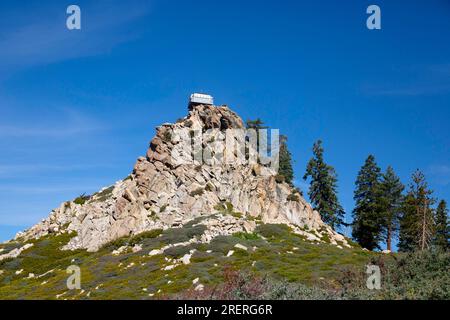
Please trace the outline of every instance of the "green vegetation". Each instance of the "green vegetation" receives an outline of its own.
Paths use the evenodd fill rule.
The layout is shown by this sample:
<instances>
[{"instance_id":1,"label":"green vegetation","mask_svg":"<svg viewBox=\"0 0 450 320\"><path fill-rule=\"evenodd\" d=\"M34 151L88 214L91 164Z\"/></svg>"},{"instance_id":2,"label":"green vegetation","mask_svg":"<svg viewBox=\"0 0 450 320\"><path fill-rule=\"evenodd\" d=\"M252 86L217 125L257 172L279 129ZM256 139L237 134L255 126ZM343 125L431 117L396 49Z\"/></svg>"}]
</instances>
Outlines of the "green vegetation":
<instances>
[{"instance_id":1,"label":"green vegetation","mask_svg":"<svg viewBox=\"0 0 450 320\"><path fill-rule=\"evenodd\" d=\"M275 175L275 180L277 183L281 183L285 182L285 177L282 175L279 174Z\"/></svg>"},{"instance_id":2,"label":"green vegetation","mask_svg":"<svg viewBox=\"0 0 450 320\"><path fill-rule=\"evenodd\" d=\"M407 252L408 251L431 249L431 243L433 239L434 225L434 218L431 206L436 201L432 196L432 191L429 189L423 173L418 170L412 175L412 183L411 183L402 208L403 214L400 226L400 233L399 250Z\"/></svg>"},{"instance_id":3,"label":"green vegetation","mask_svg":"<svg viewBox=\"0 0 450 320\"><path fill-rule=\"evenodd\" d=\"M192 280L198 277L204 286L216 286L224 281L224 267L228 266L263 277L306 285L320 281L321 277L333 284L337 279L342 265L363 266L373 254L361 250L339 249L334 246L304 242L302 237L294 234L284 225L259 225L254 233L237 233L233 235L216 237L208 244L195 243L185 246L175 246L165 250L163 254L149 256L147 252L172 244L185 242L204 233L205 225L199 224L205 217L200 217L179 228L149 231L134 236L122 238L109 243L93 254L84 250L66 251L59 250L75 234L50 235L34 242L34 246L27 250L17 259L1 261L0 268L5 273L0 276L0 299L56 299L56 295L65 294L59 298L76 299L146 299L170 296L192 288ZM74 264L81 266L83 294L80 290L67 290L65 284L68 276L65 271L68 266ZM171 270L162 269L172 263L164 259L177 259L196 248L189 265L180 264ZM139 243L143 249L135 254L129 250L115 257L111 252L123 245L132 246ZM248 250L239 250L234 247L237 243L246 246ZM225 257L230 250L236 251L231 257ZM34 273L35 277L27 279L28 273ZM16 276L15 271L22 269L21 273Z\"/></svg>"},{"instance_id":4,"label":"green vegetation","mask_svg":"<svg viewBox=\"0 0 450 320\"><path fill-rule=\"evenodd\" d=\"M214 209L223 214L226 214L231 215L236 218L242 218L243 216L244 215L240 212L235 212L232 203L228 202L223 202L225 203L220 203L215 206Z\"/></svg>"},{"instance_id":5,"label":"green vegetation","mask_svg":"<svg viewBox=\"0 0 450 320\"><path fill-rule=\"evenodd\" d=\"M448 222L448 213L447 204L445 200L441 200L437 208L435 218L436 223L435 230L435 236L433 244L438 250L442 250L444 251L449 249L450 245L450 230Z\"/></svg>"},{"instance_id":6,"label":"green vegetation","mask_svg":"<svg viewBox=\"0 0 450 320\"><path fill-rule=\"evenodd\" d=\"M289 185L293 186L294 174L293 168L292 165L292 156L288 148L287 143L288 138L284 135L280 135L279 159L279 167L278 174L284 177L284 179Z\"/></svg>"},{"instance_id":7,"label":"green vegetation","mask_svg":"<svg viewBox=\"0 0 450 320\"><path fill-rule=\"evenodd\" d=\"M93 198L94 196L96 201L103 202L108 199L112 194L113 189L114 191L114 186L111 186L107 188L101 191L101 192L96 193L92 196Z\"/></svg>"},{"instance_id":8,"label":"green vegetation","mask_svg":"<svg viewBox=\"0 0 450 320\"><path fill-rule=\"evenodd\" d=\"M402 193L405 188L391 166L388 166L386 172L382 175L382 179L380 185L379 207L380 209L382 229L383 236L386 243L387 250L392 251L392 240L399 227L400 214L403 197Z\"/></svg>"},{"instance_id":9,"label":"green vegetation","mask_svg":"<svg viewBox=\"0 0 450 320\"><path fill-rule=\"evenodd\" d=\"M200 187L201 188L198 188L190 192L189 195L192 196L202 195L204 192L204 188Z\"/></svg>"},{"instance_id":10,"label":"green vegetation","mask_svg":"<svg viewBox=\"0 0 450 320\"><path fill-rule=\"evenodd\" d=\"M345 213L338 200L337 193L337 175L333 167L325 163L323 156L322 140L319 140L313 144L313 153L314 157L310 159L307 165L306 172L302 179L306 180L310 177L310 185L308 193L312 204L315 210L319 212L323 221L330 225L334 229L345 224L343 220Z\"/></svg>"},{"instance_id":11,"label":"green vegetation","mask_svg":"<svg viewBox=\"0 0 450 320\"><path fill-rule=\"evenodd\" d=\"M59 250L74 234L50 235L33 242L34 246L25 251L16 259L0 261L0 270L5 271L0 277L0 299L56 299L58 294L59 299L124 299L179 298L185 297L198 298L245 299L263 298L272 299L413 299L450 298L449 253L427 253L384 255L358 249L340 249L333 245L309 243L284 224L259 224L253 233L240 232L229 236L218 236L209 243L195 243L170 247L161 254L150 256L148 252L172 244L177 244L202 235L206 227L200 223L204 217L199 217L180 228L162 230L158 229L119 239L104 246L97 252L89 253L84 250L68 251ZM382 289L369 291L364 285L367 277L365 273L368 262L379 265L382 272ZM66 282L68 275L65 271L68 266L73 264L80 265L83 291L66 289ZM134 253L130 250L116 257L110 253L122 245L132 246L140 243L142 250ZM163 270L174 263L172 259L178 259L195 248L189 265L178 263L173 269ZM194 291L192 281L196 278L206 287L203 292ZM236 243L245 246L247 250L235 249ZM2 244L2 248L15 246L18 244ZM233 255L226 257L229 250L235 251ZM36 276L28 278L30 272Z\"/></svg>"},{"instance_id":12,"label":"green vegetation","mask_svg":"<svg viewBox=\"0 0 450 320\"><path fill-rule=\"evenodd\" d=\"M167 129L163 132L162 136L162 140L167 143L168 142L170 142L172 138L172 134L170 130L168 129Z\"/></svg>"},{"instance_id":13,"label":"green vegetation","mask_svg":"<svg viewBox=\"0 0 450 320\"><path fill-rule=\"evenodd\" d=\"M382 238L382 217L380 213L379 198L380 194L379 192L381 176L381 170L376 163L374 155L369 155L358 174L356 182L356 189L354 193L354 199L356 203L356 206L353 211L353 218L354 216L352 236L361 246L370 250L379 248L379 243Z\"/></svg>"},{"instance_id":14,"label":"green vegetation","mask_svg":"<svg viewBox=\"0 0 450 320\"><path fill-rule=\"evenodd\" d=\"M290 201L299 202L300 200L299 194L297 193L292 193L288 195L287 200Z\"/></svg>"},{"instance_id":15,"label":"green vegetation","mask_svg":"<svg viewBox=\"0 0 450 320\"><path fill-rule=\"evenodd\" d=\"M92 196L86 195L84 192L83 194L74 199L74 201L73 201L75 204L82 205L86 203L91 197Z\"/></svg>"}]
</instances>

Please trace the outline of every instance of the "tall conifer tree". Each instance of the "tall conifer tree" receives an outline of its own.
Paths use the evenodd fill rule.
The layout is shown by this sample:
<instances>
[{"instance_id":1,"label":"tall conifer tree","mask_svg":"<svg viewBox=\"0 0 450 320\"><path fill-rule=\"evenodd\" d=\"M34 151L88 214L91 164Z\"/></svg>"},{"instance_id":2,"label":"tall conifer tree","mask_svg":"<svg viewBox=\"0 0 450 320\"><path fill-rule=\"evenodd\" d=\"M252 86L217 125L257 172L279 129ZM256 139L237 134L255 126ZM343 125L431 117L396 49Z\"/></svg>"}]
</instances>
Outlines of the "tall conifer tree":
<instances>
[{"instance_id":1,"label":"tall conifer tree","mask_svg":"<svg viewBox=\"0 0 450 320\"><path fill-rule=\"evenodd\" d=\"M294 173L292 165L292 157L287 145L287 136L283 135L280 135L279 158L279 169L278 174L282 175L283 176L285 181L292 186L293 185Z\"/></svg>"},{"instance_id":2,"label":"tall conifer tree","mask_svg":"<svg viewBox=\"0 0 450 320\"><path fill-rule=\"evenodd\" d=\"M392 167L388 166L387 170L382 176L380 187L380 209L382 217L382 221L383 235L386 242L386 249L392 251L392 240L398 229L400 210L402 204L403 198L402 194L404 187L399 178L395 173Z\"/></svg>"},{"instance_id":3,"label":"tall conifer tree","mask_svg":"<svg viewBox=\"0 0 450 320\"><path fill-rule=\"evenodd\" d=\"M434 204L435 200L432 196L433 191L428 188L428 185L423 174L420 170L416 170L412 175L412 179L402 210L402 214L400 222L400 231L399 250L404 251L425 250L431 248L431 243L434 237L434 220L433 211L431 207Z\"/></svg>"},{"instance_id":4,"label":"tall conifer tree","mask_svg":"<svg viewBox=\"0 0 450 320\"><path fill-rule=\"evenodd\" d=\"M312 204L315 210L319 212L323 221L330 225L332 228L336 228L345 225L343 218L345 213L338 200L337 193L337 176L333 167L325 163L323 156L322 140L319 140L313 144L313 156L309 161L307 165L306 172L303 178L306 180L310 177L310 187L308 193Z\"/></svg>"},{"instance_id":5,"label":"tall conifer tree","mask_svg":"<svg viewBox=\"0 0 450 320\"><path fill-rule=\"evenodd\" d=\"M448 221L448 213L447 204L445 200L441 200L438 205L436 210L435 221L436 226L435 227L435 231L434 246L439 249L443 250L448 251L450 247L450 233Z\"/></svg>"},{"instance_id":6,"label":"tall conifer tree","mask_svg":"<svg viewBox=\"0 0 450 320\"><path fill-rule=\"evenodd\" d=\"M381 169L377 166L374 155L369 155L358 174L356 182L356 188L354 192L354 198L356 205L353 211L353 224L352 236L361 246L370 250L379 248L379 243L382 239L382 231L383 219L380 208L380 189Z\"/></svg>"}]
</instances>

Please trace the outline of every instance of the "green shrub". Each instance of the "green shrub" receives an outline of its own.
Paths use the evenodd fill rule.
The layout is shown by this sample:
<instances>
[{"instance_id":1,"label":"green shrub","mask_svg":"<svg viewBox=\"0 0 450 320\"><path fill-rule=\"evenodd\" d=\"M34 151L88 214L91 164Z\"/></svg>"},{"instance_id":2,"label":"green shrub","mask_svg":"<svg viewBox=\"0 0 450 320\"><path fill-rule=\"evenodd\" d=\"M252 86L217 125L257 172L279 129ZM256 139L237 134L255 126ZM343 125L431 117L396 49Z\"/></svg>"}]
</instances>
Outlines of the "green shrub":
<instances>
[{"instance_id":1,"label":"green shrub","mask_svg":"<svg viewBox=\"0 0 450 320\"><path fill-rule=\"evenodd\" d=\"M93 197L95 197L95 200L101 202L105 201L106 200L112 195L112 191L114 190L114 186L110 186L102 191L94 194Z\"/></svg>"},{"instance_id":2,"label":"green shrub","mask_svg":"<svg viewBox=\"0 0 450 320\"><path fill-rule=\"evenodd\" d=\"M263 237L268 238L281 238L285 237L290 233L290 229L287 225L283 224L262 224L258 226L257 225L256 232L262 235Z\"/></svg>"},{"instance_id":3,"label":"green shrub","mask_svg":"<svg viewBox=\"0 0 450 320\"><path fill-rule=\"evenodd\" d=\"M162 139L165 143L166 141L166 143L171 141L172 139L172 135L169 129L167 129L163 132Z\"/></svg>"},{"instance_id":4,"label":"green shrub","mask_svg":"<svg viewBox=\"0 0 450 320\"><path fill-rule=\"evenodd\" d=\"M238 232L232 235L235 237L244 240L256 240L260 239L259 235L255 233Z\"/></svg>"},{"instance_id":5,"label":"green shrub","mask_svg":"<svg viewBox=\"0 0 450 320\"><path fill-rule=\"evenodd\" d=\"M91 197L92 196L86 195L84 192L83 194L74 199L74 201L73 201L75 204L82 205L86 203Z\"/></svg>"},{"instance_id":6,"label":"green shrub","mask_svg":"<svg viewBox=\"0 0 450 320\"><path fill-rule=\"evenodd\" d=\"M275 174L275 181L278 183L283 183L285 181L285 177L281 174L277 174L276 176Z\"/></svg>"},{"instance_id":7,"label":"green shrub","mask_svg":"<svg viewBox=\"0 0 450 320\"><path fill-rule=\"evenodd\" d=\"M145 239L152 239L157 237L161 235L163 231L162 229L154 229L152 230L143 232L136 235L131 238L129 242L131 246L139 243L143 241Z\"/></svg>"},{"instance_id":8,"label":"green shrub","mask_svg":"<svg viewBox=\"0 0 450 320\"><path fill-rule=\"evenodd\" d=\"M202 195L204 193L204 189L202 188L198 188L190 192L190 196Z\"/></svg>"},{"instance_id":9,"label":"green shrub","mask_svg":"<svg viewBox=\"0 0 450 320\"><path fill-rule=\"evenodd\" d=\"M209 192L212 192L214 189L214 185L213 187L212 183L208 182L205 187L205 190Z\"/></svg>"},{"instance_id":10,"label":"green shrub","mask_svg":"<svg viewBox=\"0 0 450 320\"><path fill-rule=\"evenodd\" d=\"M181 246L177 246L171 247L169 248L164 251L164 254L175 259L181 258L182 257L190 251L190 247L188 246L183 246L179 245Z\"/></svg>"},{"instance_id":11,"label":"green shrub","mask_svg":"<svg viewBox=\"0 0 450 320\"><path fill-rule=\"evenodd\" d=\"M298 194L296 193L292 193L287 196L287 201L291 201L298 202L300 201L300 198Z\"/></svg>"},{"instance_id":12,"label":"green shrub","mask_svg":"<svg viewBox=\"0 0 450 320\"><path fill-rule=\"evenodd\" d=\"M374 293L369 293L366 284L367 275L364 270L351 268L345 269L339 279L344 295L350 298L364 298L370 294L377 299L406 299L411 300L450 299L450 275L448 267L450 264L450 253L444 253L424 251L406 254L401 253L393 255L378 255L369 263L380 267L381 275L381 289Z\"/></svg>"}]
</instances>

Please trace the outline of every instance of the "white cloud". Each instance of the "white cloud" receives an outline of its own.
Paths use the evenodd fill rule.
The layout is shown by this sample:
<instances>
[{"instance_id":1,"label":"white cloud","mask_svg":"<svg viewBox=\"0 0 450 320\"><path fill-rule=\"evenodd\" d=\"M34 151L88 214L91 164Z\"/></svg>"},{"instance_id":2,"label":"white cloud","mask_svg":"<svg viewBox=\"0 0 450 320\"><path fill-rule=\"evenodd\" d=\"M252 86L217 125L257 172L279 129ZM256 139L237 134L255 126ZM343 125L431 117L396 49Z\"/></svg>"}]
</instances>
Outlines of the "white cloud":
<instances>
[{"instance_id":1,"label":"white cloud","mask_svg":"<svg viewBox=\"0 0 450 320\"><path fill-rule=\"evenodd\" d=\"M106 128L97 121L73 109L66 108L61 116L60 114L56 120L57 125L55 125L55 119L49 119L48 123L41 123L40 125L28 124L30 123L20 125L14 124L4 124L0 123L0 137L51 137L60 138L105 130Z\"/></svg>"},{"instance_id":2,"label":"white cloud","mask_svg":"<svg viewBox=\"0 0 450 320\"><path fill-rule=\"evenodd\" d=\"M139 36L140 30L131 32L125 26L150 13L150 7L148 2L132 1L111 3L107 5L95 2L81 7L82 13L82 29L73 31L68 30L64 21L67 17L64 6L53 8L44 7L37 12L14 12L9 15L30 15L17 22L13 20L9 21L8 28L3 28L0 33L0 74L6 74L19 68L58 62L70 59L101 54L109 51L117 45L134 39Z\"/></svg>"}]
</instances>

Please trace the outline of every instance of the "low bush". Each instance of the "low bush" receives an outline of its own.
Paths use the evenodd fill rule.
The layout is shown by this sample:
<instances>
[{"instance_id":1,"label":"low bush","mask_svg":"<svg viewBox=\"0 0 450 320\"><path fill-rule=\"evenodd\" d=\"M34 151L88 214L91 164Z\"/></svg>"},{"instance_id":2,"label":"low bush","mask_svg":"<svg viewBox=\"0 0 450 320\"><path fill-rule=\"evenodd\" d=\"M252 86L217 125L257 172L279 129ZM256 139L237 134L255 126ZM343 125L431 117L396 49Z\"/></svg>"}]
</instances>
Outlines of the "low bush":
<instances>
[{"instance_id":1,"label":"low bush","mask_svg":"<svg viewBox=\"0 0 450 320\"><path fill-rule=\"evenodd\" d=\"M75 204L82 205L86 203L91 197L92 196L86 195L84 192L83 194L74 199L73 201Z\"/></svg>"},{"instance_id":2,"label":"low bush","mask_svg":"<svg viewBox=\"0 0 450 320\"><path fill-rule=\"evenodd\" d=\"M283 224L262 224L257 226L256 231L258 233L262 235L263 237L268 238L277 238L285 236L290 232L290 228L287 225Z\"/></svg>"},{"instance_id":3,"label":"low bush","mask_svg":"<svg viewBox=\"0 0 450 320\"><path fill-rule=\"evenodd\" d=\"M189 193L191 197L192 196L201 195L204 193L204 189L202 188L198 188L194 190Z\"/></svg>"}]
</instances>

